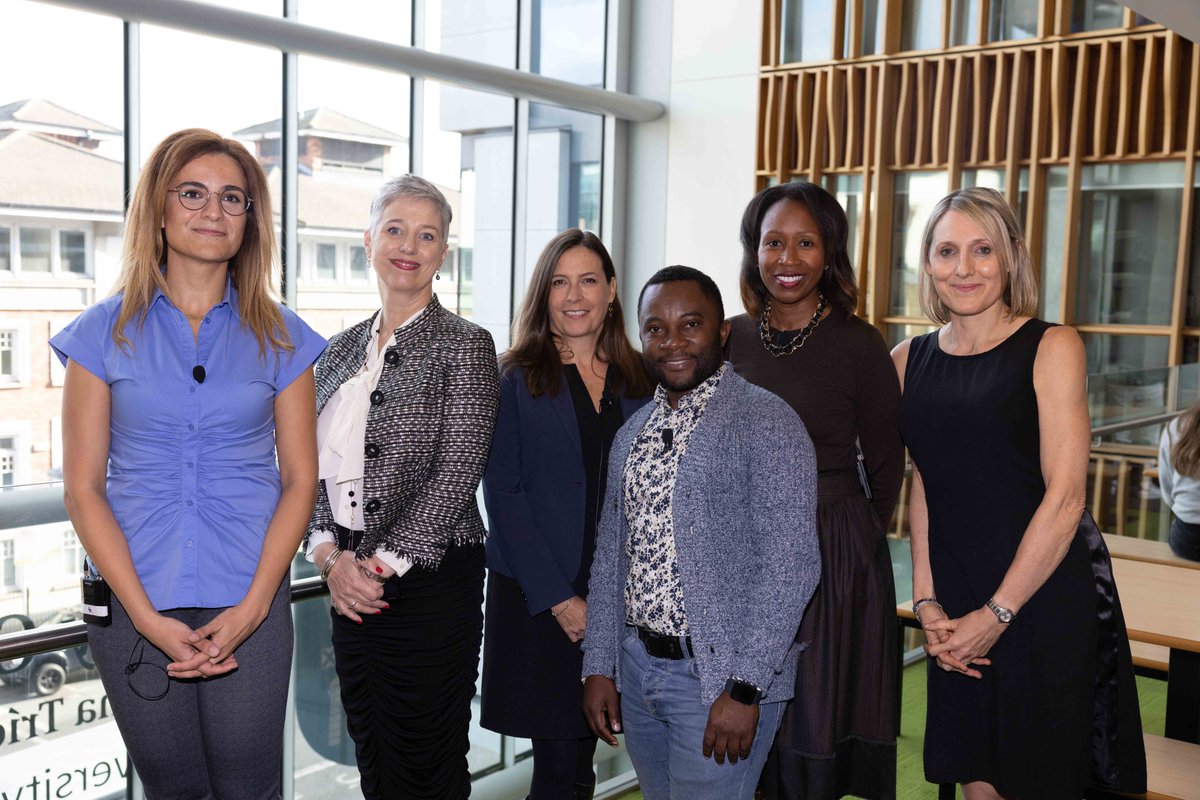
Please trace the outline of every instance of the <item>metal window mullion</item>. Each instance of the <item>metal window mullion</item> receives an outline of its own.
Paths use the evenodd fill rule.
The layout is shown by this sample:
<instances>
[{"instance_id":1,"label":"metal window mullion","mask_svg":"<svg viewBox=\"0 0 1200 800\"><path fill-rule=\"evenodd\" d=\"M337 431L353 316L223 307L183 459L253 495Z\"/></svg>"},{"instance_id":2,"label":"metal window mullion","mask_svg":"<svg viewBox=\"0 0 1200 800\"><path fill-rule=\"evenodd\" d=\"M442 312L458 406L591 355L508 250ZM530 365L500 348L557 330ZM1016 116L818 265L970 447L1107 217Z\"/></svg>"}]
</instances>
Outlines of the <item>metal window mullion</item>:
<instances>
[{"instance_id":1,"label":"metal window mullion","mask_svg":"<svg viewBox=\"0 0 1200 800\"><path fill-rule=\"evenodd\" d=\"M281 295L285 304L291 308L296 309L300 254L298 234L298 54L285 51L282 55L280 154L280 199ZM298 0L283 0L283 14L286 19L298 18Z\"/></svg>"},{"instance_id":2,"label":"metal window mullion","mask_svg":"<svg viewBox=\"0 0 1200 800\"><path fill-rule=\"evenodd\" d=\"M124 210L127 211L135 188L140 166L140 22L125 22L123 27L124 63L124 157Z\"/></svg>"},{"instance_id":3,"label":"metal window mullion","mask_svg":"<svg viewBox=\"0 0 1200 800\"><path fill-rule=\"evenodd\" d=\"M605 115L603 122L599 235L608 246L616 264L625 264L625 207L617 208L616 197L627 197L628 175L628 134L627 125L613 116ZM630 32L631 0L608 0L606 9L605 70L605 88L625 92L629 84Z\"/></svg>"},{"instance_id":4,"label":"metal window mullion","mask_svg":"<svg viewBox=\"0 0 1200 800\"><path fill-rule=\"evenodd\" d=\"M410 76L409 153L408 171L417 175L423 174L425 158L425 80L418 76ZM412 0L411 14L412 18L411 45L424 50L427 44L425 37L427 8L425 0Z\"/></svg>"},{"instance_id":5,"label":"metal window mullion","mask_svg":"<svg viewBox=\"0 0 1200 800\"><path fill-rule=\"evenodd\" d=\"M510 319L522 299L527 282L526 267L526 247L528 215L528 182L530 99L517 97L515 105L514 135L513 139L514 149L512 228L512 251ZM527 72L532 61L532 2L528 0L518 0L518 28L516 53L517 69Z\"/></svg>"}]
</instances>

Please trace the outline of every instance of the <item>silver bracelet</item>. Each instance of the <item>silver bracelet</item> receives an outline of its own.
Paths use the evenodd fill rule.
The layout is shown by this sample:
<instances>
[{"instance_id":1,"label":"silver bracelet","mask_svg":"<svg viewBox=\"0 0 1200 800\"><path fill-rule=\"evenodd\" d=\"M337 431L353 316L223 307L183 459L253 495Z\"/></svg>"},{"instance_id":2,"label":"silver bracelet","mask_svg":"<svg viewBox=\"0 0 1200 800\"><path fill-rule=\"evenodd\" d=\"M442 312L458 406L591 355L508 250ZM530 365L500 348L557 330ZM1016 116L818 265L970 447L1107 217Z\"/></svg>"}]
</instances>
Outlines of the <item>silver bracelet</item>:
<instances>
[{"instance_id":1,"label":"silver bracelet","mask_svg":"<svg viewBox=\"0 0 1200 800\"><path fill-rule=\"evenodd\" d=\"M335 545L335 548L324 561L320 571L320 576L323 581L327 580L329 574L332 569L335 562L341 555L343 551Z\"/></svg>"},{"instance_id":2,"label":"silver bracelet","mask_svg":"<svg viewBox=\"0 0 1200 800\"><path fill-rule=\"evenodd\" d=\"M937 606L940 609L944 610L940 603L934 597L928 597L926 598L922 598L914 602L912 608L914 616L917 618L918 622L922 622L919 615L920 608L925 605L929 604Z\"/></svg>"}]
</instances>

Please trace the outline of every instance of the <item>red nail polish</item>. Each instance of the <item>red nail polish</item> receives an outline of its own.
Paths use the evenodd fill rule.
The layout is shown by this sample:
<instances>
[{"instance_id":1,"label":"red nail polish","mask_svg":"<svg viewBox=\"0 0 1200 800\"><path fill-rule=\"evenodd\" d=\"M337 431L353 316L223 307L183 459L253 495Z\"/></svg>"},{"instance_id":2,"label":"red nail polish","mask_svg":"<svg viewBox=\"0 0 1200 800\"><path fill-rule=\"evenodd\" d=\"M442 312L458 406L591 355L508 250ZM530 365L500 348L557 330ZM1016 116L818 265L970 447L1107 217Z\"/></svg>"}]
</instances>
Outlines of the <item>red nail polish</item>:
<instances>
[{"instance_id":1,"label":"red nail polish","mask_svg":"<svg viewBox=\"0 0 1200 800\"><path fill-rule=\"evenodd\" d=\"M360 626L362 623L362 622L361 618L356 621Z\"/></svg>"},{"instance_id":2,"label":"red nail polish","mask_svg":"<svg viewBox=\"0 0 1200 800\"><path fill-rule=\"evenodd\" d=\"M382 574L382 568L378 566L375 567L375 572L378 574Z\"/></svg>"},{"instance_id":3,"label":"red nail polish","mask_svg":"<svg viewBox=\"0 0 1200 800\"><path fill-rule=\"evenodd\" d=\"M385 603L383 607L384 610L390 609L390 605Z\"/></svg>"}]
</instances>

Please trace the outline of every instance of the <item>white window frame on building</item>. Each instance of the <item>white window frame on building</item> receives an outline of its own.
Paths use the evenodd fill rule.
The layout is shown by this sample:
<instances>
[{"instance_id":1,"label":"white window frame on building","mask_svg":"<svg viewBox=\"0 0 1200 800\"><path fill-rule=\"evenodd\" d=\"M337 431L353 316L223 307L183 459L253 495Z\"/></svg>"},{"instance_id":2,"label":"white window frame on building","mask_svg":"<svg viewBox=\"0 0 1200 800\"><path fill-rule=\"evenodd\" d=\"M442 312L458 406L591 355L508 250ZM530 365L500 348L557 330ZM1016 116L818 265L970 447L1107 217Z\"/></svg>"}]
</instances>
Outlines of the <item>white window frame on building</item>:
<instances>
[{"instance_id":1,"label":"white window frame on building","mask_svg":"<svg viewBox=\"0 0 1200 800\"><path fill-rule=\"evenodd\" d=\"M10 594L17 593L20 589L19 573L16 561L16 542L15 538L0 539L0 594Z\"/></svg>"},{"instance_id":2,"label":"white window frame on building","mask_svg":"<svg viewBox=\"0 0 1200 800\"><path fill-rule=\"evenodd\" d=\"M24 319L0 318L0 389L28 387L30 381L31 365L29 321Z\"/></svg>"},{"instance_id":3,"label":"white window frame on building","mask_svg":"<svg viewBox=\"0 0 1200 800\"><path fill-rule=\"evenodd\" d=\"M302 245L305 251L306 268L302 277L306 281L316 285L329 286L335 285L358 288L375 287L369 264L364 278L351 277L351 260L353 251L356 247L365 251L360 233L352 235L340 235L333 233L315 234L305 231L306 240ZM322 246L334 247L334 278L318 277L318 255Z\"/></svg>"},{"instance_id":4,"label":"white window frame on building","mask_svg":"<svg viewBox=\"0 0 1200 800\"><path fill-rule=\"evenodd\" d=\"M93 250L93 233L89 224L71 225L57 224L41 221L9 218L0 223L0 229L8 231L7 269L0 269L0 278L30 280L45 279L68 280L91 280L94 275ZM21 252L21 240L23 230L46 230L50 232L49 270L30 270L23 268L23 258ZM63 267L62 234L83 234L84 272L76 272Z\"/></svg>"}]
</instances>

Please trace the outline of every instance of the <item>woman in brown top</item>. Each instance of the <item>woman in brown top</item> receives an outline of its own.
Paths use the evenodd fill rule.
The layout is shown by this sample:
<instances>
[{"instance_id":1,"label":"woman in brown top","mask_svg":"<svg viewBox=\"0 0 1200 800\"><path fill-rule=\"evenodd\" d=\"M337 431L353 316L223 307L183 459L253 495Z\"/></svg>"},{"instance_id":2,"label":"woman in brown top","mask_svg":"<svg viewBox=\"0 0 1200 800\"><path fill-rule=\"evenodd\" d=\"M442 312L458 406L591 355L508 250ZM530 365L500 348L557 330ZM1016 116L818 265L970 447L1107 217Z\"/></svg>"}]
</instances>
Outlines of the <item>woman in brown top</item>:
<instances>
[{"instance_id":1,"label":"woman in brown top","mask_svg":"<svg viewBox=\"0 0 1200 800\"><path fill-rule=\"evenodd\" d=\"M904 456L898 426L899 387L884 340L876 329L855 315L857 288L847 249L848 224L838 201L817 185L798 182L767 188L753 198L742 217L741 297L747 313L733 318L726 356L742 377L782 397L799 413L815 445L819 474L818 532L822 556L822 580L804 617L798 638L809 645L800 658L795 697L784 717L760 785L764 797L828 800L850 794L873 800L895 799L896 669L895 597L890 556L885 536L901 484ZM866 459L858 469L856 441Z\"/></svg>"}]
</instances>

